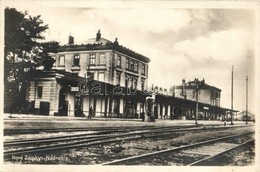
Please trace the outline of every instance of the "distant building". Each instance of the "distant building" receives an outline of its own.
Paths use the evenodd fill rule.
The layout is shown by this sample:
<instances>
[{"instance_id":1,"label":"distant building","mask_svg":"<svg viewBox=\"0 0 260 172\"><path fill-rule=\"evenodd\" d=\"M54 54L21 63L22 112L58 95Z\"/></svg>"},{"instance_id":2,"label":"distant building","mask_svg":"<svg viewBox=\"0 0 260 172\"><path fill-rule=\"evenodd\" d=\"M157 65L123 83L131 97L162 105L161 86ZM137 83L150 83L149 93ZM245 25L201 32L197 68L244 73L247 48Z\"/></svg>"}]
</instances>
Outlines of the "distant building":
<instances>
[{"instance_id":1,"label":"distant building","mask_svg":"<svg viewBox=\"0 0 260 172\"><path fill-rule=\"evenodd\" d=\"M198 91L198 102L213 105L211 106L215 106L220 107L221 91L219 88L206 84L204 79L200 81L196 78L195 77L194 81L185 82L185 81L183 78L182 84L183 85L175 86L174 94L175 92L175 97L183 98L189 100L196 101L196 91Z\"/></svg>"},{"instance_id":2,"label":"distant building","mask_svg":"<svg viewBox=\"0 0 260 172\"><path fill-rule=\"evenodd\" d=\"M183 80L181 85L171 87L169 90L156 86L152 86L150 90L152 92L155 94L155 98L154 109L155 118L160 118L183 119L188 119L193 120L197 117L195 116L196 112L196 96L198 90L198 120L230 120L230 113L232 110L225 108L220 107L221 90L213 86L206 84L204 79L199 81L196 77L193 81L185 82L187 81ZM237 110L233 110L233 114L236 114Z\"/></svg>"},{"instance_id":3,"label":"distant building","mask_svg":"<svg viewBox=\"0 0 260 172\"><path fill-rule=\"evenodd\" d=\"M74 38L69 36L68 44L60 47L57 53L50 54L56 61L51 72L45 72L44 75L40 74L33 76L27 88L28 95L27 99L29 102L33 102L35 109L41 109L40 105L46 103L51 115L78 116L87 115L91 105L95 116L100 116L109 117L107 116L119 117L123 116L130 117L139 117L141 111L143 111L143 104L145 97L140 94L140 90L147 90L148 70L148 66L150 59L127 48L119 45L117 38L113 42L101 37L100 29L94 38L88 39L85 44L79 45L74 44ZM77 87L79 83L85 80L92 81L99 81L102 86L107 86L106 94L94 95L80 95L77 90L73 90L73 87ZM137 90L136 96L120 95L113 95L112 91L114 87L118 87L125 91L130 90Z\"/></svg>"}]
</instances>

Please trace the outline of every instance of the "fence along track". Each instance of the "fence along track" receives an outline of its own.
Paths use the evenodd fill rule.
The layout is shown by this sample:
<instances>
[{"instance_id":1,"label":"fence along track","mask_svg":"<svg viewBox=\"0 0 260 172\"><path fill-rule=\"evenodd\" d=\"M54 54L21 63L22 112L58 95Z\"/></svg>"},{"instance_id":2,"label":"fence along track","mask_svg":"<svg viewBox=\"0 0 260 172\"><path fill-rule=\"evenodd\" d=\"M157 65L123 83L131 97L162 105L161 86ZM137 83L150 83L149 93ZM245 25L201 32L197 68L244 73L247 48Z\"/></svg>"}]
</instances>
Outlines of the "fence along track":
<instances>
[{"instance_id":1,"label":"fence along track","mask_svg":"<svg viewBox=\"0 0 260 172\"><path fill-rule=\"evenodd\" d=\"M214 143L218 141L220 141L233 138L242 136L247 135L254 133L255 132L249 132L247 133L239 134L230 136L220 137L222 138L213 139L189 145L180 146L180 147L163 150L153 152L145 154L129 157L117 160L116 160L109 162L103 163L100 165L117 165L121 164L121 165L125 162L138 160L143 158L147 158L148 157L162 154L171 153L177 151L185 150L186 149L193 148L197 146L202 146L207 144ZM191 163L190 165L192 165Z\"/></svg>"}]
</instances>

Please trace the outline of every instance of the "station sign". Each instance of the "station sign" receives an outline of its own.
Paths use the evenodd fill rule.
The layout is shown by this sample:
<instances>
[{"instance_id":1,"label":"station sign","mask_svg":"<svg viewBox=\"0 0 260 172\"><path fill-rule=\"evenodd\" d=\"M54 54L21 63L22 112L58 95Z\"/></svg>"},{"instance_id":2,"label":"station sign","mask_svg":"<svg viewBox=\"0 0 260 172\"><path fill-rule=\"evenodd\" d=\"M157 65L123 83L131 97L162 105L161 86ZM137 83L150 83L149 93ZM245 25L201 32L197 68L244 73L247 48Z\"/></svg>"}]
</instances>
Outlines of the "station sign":
<instances>
[{"instance_id":1,"label":"station sign","mask_svg":"<svg viewBox=\"0 0 260 172\"><path fill-rule=\"evenodd\" d=\"M71 87L71 91L74 92L78 92L79 91L79 87Z\"/></svg>"}]
</instances>

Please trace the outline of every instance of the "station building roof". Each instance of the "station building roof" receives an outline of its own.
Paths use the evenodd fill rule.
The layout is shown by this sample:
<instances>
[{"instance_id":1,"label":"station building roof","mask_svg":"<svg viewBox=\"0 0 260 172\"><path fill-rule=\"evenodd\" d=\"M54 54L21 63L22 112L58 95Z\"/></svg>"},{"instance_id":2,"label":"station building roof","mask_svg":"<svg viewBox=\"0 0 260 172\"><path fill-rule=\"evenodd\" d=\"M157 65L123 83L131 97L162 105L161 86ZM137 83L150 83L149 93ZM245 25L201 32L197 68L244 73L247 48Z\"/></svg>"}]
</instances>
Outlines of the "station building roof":
<instances>
[{"instance_id":1,"label":"station building roof","mask_svg":"<svg viewBox=\"0 0 260 172\"><path fill-rule=\"evenodd\" d=\"M147 63L151 62L150 61L150 58L147 57L134 51L119 44L116 37L114 42L111 41L107 39L101 37L101 34L99 30L98 32L96 38L92 38L88 39L85 43L80 45L74 44L74 38L71 35L70 37L73 41L69 41L69 44L64 45L59 47L57 51L60 52L67 52L80 51L107 50L111 50L116 51L129 56L131 57Z\"/></svg>"},{"instance_id":2,"label":"station building roof","mask_svg":"<svg viewBox=\"0 0 260 172\"><path fill-rule=\"evenodd\" d=\"M171 105L171 104L177 107L195 107L196 105L196 101L189 100L172 96L163 95L161 94L157 94L155 100L156 98L156 101ZM215 106L209 104L198 102L199 108L206 110L218 112L222 113L224 112L228 113L233 112L238 112L240 111L234 110L232 110L228 108L226 108Z\"/></svg>"},{"instance_id":3,"label":"station building roof","mask_svg":"<svg viewBox=\"0 0 260 172\"><path fill-rule=\"evenodd\" d=\"M188 89L196 89L198 83L199 89L208 89L216 91L221 92L221 89L217 88L217 87L206 84L204 79L202 80L201 81L196 78L195 77L194 81L188 81L186 84L184 79L183 81L185 84L185 88ZM179 85L175 87L177 89L181 89L183 86L184 85Z\"/></svg>"}]
</instances>

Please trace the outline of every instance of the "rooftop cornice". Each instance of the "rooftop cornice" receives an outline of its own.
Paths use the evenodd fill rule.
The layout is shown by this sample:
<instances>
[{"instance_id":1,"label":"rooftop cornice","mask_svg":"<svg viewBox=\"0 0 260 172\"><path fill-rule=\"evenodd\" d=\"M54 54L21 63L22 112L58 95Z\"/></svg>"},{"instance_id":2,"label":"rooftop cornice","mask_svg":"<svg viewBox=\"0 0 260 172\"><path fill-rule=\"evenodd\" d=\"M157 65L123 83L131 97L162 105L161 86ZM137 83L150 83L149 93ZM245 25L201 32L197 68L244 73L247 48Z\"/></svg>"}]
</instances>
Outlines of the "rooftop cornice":
<instances>
[{"instance_id":1,"label":"rooftop cornice","mask_svg":"<svg viewBox=\"0 0 260 172\"><path fill-rule=\"evenodd\" d=\"M216 90L220 92L221 92L221 89L217 88L218 87L211 86L207 84L203 85L199 85L199 89L209 89ZM191 85L189 86L187 83L185 86L186 89L195 89L198 87ZM181 85L179 85L174 87L177 89L180 89L184 87Z\"/></svg>"},{"instance_id":2,"label":"rooftop cornice","mask_svg":"<svg viewBox=\"0 0 260 172\"><path fill-rule=\"evenodd\" d=\"M104 45L102 44L90 44L72 45L68 45L60 46L58 50L58 52L65 52L82 51L100 50L114 50L132 57L145 62L149 63L150 61L151 60L147 57L135 52L134 51L127 48L123 46L116 43L108 43Z\"/></svg>"}]
</instances>

